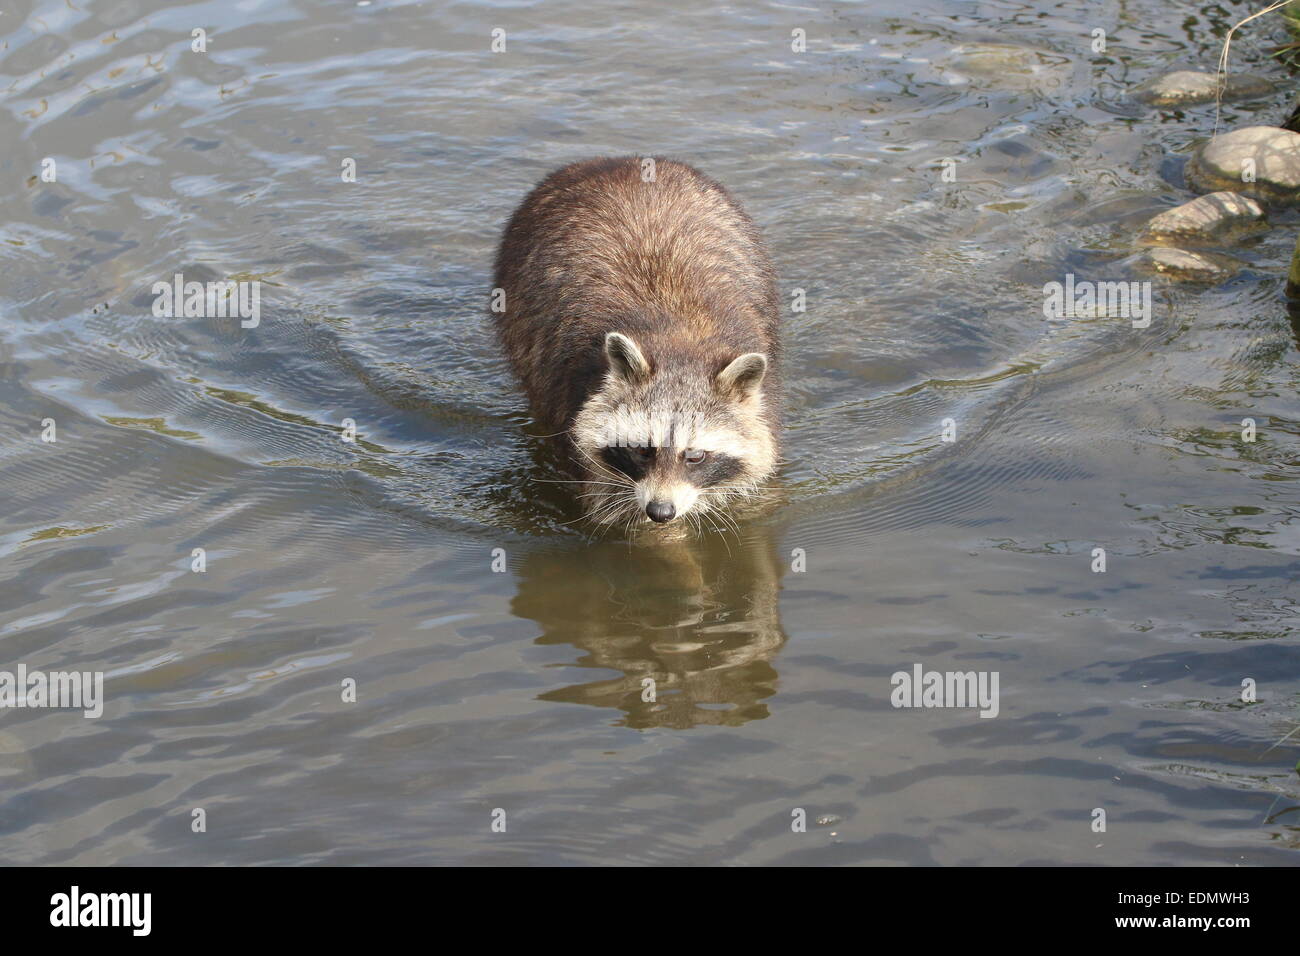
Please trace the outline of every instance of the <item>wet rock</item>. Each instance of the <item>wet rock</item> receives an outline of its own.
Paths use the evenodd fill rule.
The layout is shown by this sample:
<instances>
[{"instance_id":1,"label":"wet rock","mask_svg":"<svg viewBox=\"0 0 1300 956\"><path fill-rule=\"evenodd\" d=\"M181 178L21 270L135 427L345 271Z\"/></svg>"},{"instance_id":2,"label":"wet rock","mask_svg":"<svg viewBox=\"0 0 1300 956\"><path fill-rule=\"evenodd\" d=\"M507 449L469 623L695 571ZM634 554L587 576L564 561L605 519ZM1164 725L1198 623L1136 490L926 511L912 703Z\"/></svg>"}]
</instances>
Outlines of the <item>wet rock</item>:
<instances>
[{"instance_id":1,"label":"wet rock","mask_svg":"<svg viewBox=\"0 0 1300 956\"><path fill-rule=\"evenodd\" d=\"M1177 107L1214 102L1219 95L1219 78L1218 74L1193 71L1177 71L1146 82L1134 88L1131 95L1140 102L1159 107ZM1254 99L1272 94L1277 88L1267 79L1253 74L1229 74L1224 77L1222 101Z\"/></svg>"},{"instance_id":2,"label":"wet rock","mask_svg":"<svg viewBox=\"0 0 1300 956\"><path fill-rule=\"evenodd\" d=\"M979 80L982 86L1001 89L1047 92L1063 88L1069 83L1074 67L1071 59L1055 52L1011 44L987 43L967 43L956 46L944 67L970 78Z\"/></svg>"},{"instance_id":3,"label":"wet rock","mask_svg":"<svg viewBox=\"0 0 1300 956\"><path fill-rule=\"evenodd\" d=\"M1149 275L1159 275L1180 281L1218 284L1236 275L1247 264L1227 254L1199 251L1192 251L1171 247L1157 246L1144 251L1136 264L1137 270Z\"/></svg>"},{"instance_id":4,"label":"wet rock","mask_svg":"<svg viewBox=\"0 0 1300 956\"><path fill-rule=\"evenodd\" d=\"M1207 193L1224 190L1240 193L1269 202L1292 205L1300 202L1300 134L1276 127L1257 126L1236 130L1218 137L1202 145L1187 163L1185 174L1188 185L1199 192Z\"/></svg>"},{"instance_id":5,"label":"wet rock","mask_svg":"<svg viewBox=\"0 0 1300 956\"><path fill-rule=\"evenodd\" d=\"M1202 196L1155 216L1145 227L1139 237L1139 242L1145 245L1196 246L1210 246L1226 244L1268 229L1268 224L1262 207L1252 199L1232 192L1220 191Z\"/></svg>"}]
</instances>

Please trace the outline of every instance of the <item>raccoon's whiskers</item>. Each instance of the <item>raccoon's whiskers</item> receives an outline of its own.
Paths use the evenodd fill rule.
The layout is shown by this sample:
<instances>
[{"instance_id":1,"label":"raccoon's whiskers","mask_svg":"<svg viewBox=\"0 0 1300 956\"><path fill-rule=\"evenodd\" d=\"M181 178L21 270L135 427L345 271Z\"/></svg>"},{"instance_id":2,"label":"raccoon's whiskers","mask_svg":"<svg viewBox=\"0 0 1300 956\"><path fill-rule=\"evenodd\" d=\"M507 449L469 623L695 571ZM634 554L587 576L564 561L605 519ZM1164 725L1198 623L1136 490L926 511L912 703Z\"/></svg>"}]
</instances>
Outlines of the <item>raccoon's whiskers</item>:
<instances>
[{"instance_id":1,"label":"raccoon's whiskers","mask_svg":"<svg viewBox=\"0 0 1300 956\"><path fill-rule=\"evenodd\" d=\"M735 531L739 539L740 533L739 522L724 509L710 506L709 512L718 518L723 524L726 529Z\"/></svg>"},{"instance_id":2,"label":"raccoon's whiskers","mask_svg":"<svg viewBox=\"0 0 1300 956\"><path fill-rule=\"evenodd\" d=\"M623 532L628 541L628 547L630 552L631 544L631 538L634 532L634 526L638 516L637 510L631 510L627 521L623 527Z\"/></svg>"},{"instance_id":3,"label":"raccoon's whiskers","mask_svg":"<svg viewBox=\"0 0 1300 956\"><path fill-rule=\"evenodd\" d=\"M630 495L623 493L609 495L609 500L604 503L598 503L579 520L586 520L594 526L591 534L588 538L588 543L605 536L611 528L620 508L628 503Z\"/></svg>"},{"instance_id":4,"label":"raccoon's whiskers","mask_svg":"<svg viewBox=\"0 0 1300 956\"><path fill-rule=\"evenodd\" d=\"M608 500L602 503L598 503L584 516L600 523L611 524L616 520L620 511L627 507L634 516L637 510L637 504L634 490L622 493L602 493Z\"/></svg>"},{"instance_id":5,"label":"raccoon's whiskers","mask_svg":"<svg viewBox=\"0 0 1300 956\"><path fill-rule=\"evenodd\" d=\"M723 530L734 530L739 541L740 533L739 526L735 519L723 508L711 501L705 501L703 511L709 518L711 525L717 530L719 525L712 519L716 518L721 522ZM720 502L726 502L724 497Z\"/></svg>"},{"instance_id":6,"label":"raccoon's whiskers","mask_svg":"<svg viewBox=\"0 0 1300 956\"><path fill-rule=\"evenodd\" d=\"M599 525L611 526L618 520L620 511L628 509L629 521L625 533L640 510L636 495L636 483L629 477L613 470L596 460L579 445L574 444L574 448L583 457L594 473L612 479L608 481L590 480L579 480L579 483L618 489L614 491L597 490L577 497L607 498L607 501L599 501L577 521L590 520ZM610 529L605 527L603 533Z\"/></svg>"},{"instance_id":7,"label":"raccoon's whiskers","mask_svg":"<svg viewBox=\"0 0 1300 956\"><path fill-rule=\"evenodd\" d=\"M564 480L556 479L547 479L533 478L532 480L544 483L567 483L608 485L622 487L626 487L626 483L618 482L595 481L588 479L568 479Z\"/></svg>"},{"instance_id":8,"label":"raccoon's whiskers","mask_svg":"<svg viewBox=\"0 0 1300 956\"><path fill-rule=\"evenodd\" d=\"M584 517L600 522L613 520L619 511L633 500L630 496L622 495L611 495L608 500L593 507Z\"/></svg>"},{"instance_id":9,"label":"raccoon's whiskers","mask_svg":"<svg viewBox=\"0 0 1300 956\"><path fill-rule=\"evenodd\" d=\"M710 507L707 507L700 512L700 520L707 520L711 528L722 542L727 552L729 558L733 556L726 538L726 527L720 527L714 519L715 515L725 520L724 514Z\"/></svg>"},{"instance_id":10,"label":"raccoon's whiskers","mask_svg":"<svg viewBox=\"0 0 1300 956\"><path fill-rule=\"evenodd\" d=\"M613 479L615 483L631 488L635 488L635 484L629 477L611 469L596 460L580 446L575 444L574 448L581 454L597 473Z\"/></svg>"},{"instance_id":11,"label":"raccoon's whiskers","mask_svg":"<svg viewBox=\"0 0 1300 956\"><path fill-rule=\"evenodd\" d=\"M589 520L594 521L598 524L603 523L601 519L607 516L612 518L617 509L634 500L631 494L610 494L608 502L598 503L579 517L569 522L562 522L559 526L566 526Z\"/></svg>"},{"instance_id":12,"label":"raccoon's whiskers","mask_svg":"<svg viewBox=\"0 0 1300 956\"><path fill-rule=\"evenodd\" d=\"M748 489L754 486L742 486L727 488L713 489L709 498L702 501L704 513L708 514L717 518L727 530L734 531L739 542L742 533L738 520L727 510L726 505L736 498L746 497Z\"/></svg>"}]
</instances>

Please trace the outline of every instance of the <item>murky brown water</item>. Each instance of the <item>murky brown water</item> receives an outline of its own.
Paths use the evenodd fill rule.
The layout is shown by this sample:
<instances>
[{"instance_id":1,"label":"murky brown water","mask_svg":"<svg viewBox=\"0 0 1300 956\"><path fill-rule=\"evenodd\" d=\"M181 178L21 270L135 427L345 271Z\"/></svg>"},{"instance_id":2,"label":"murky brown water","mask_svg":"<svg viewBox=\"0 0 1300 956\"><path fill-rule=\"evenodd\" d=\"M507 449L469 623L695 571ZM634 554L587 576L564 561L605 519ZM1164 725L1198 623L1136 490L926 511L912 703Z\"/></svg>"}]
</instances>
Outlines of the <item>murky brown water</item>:
<instances>
[{"instance_id":1,"label":"murky brown water","mask_svg":"<svg viewBox=\"0 0 1300 956\"><path fill-rule=\"evenodd\" d=\"M1065 277L1122 278L1128 238L1150 214L1177 201L1181 156L1214 126L1213 107L1160 115L1124 102L1125 88L1174 66L1211 67L1225 28L1254 7L1150 0L1128 3L639 4L158 3L5 0L0 21L0 269L0 668L103 670L107 701L99 720L64 710L0 710L0 859L12 863L1070 863L1293 863L1300 846L1298 736L1269 749L1299 724L1300 429L1295 334L1280 297L1296 216L1241 252L1253 268L1220 289L1159 288L1149 330L1111 319L1044 320L1042 284ZM808 310L788 316L789 437L780 508L724 538L633 543L583 534L553 484L484 322L494 240L511 207L544 171L578 157L633 153L685 158L732 187L769 235L785 296L804 288ZM153 316L151 286L180 272L191 280L262 279L262 322ZM912 667L1000 674L1000 714L893 708L890 675ZM1295 83L1262 52L1284 36L1272 21L1237 35L1233 64ZM1290 97L1223 108L1223 126L1279 122ZM1039 50L1011 69L978 44L991 41ZM208 52L189 50L194 27L209 31ZM1258 421L1258 442L1239 440L1243 417ZM1258 682L1258 703L1239 701L1243 678ZM1088 48L1098 26L1110 37L1105 56ZM807 53L790 51L793 28L807 30ZM808 833L791 832L793 809L808 812Z\"/></svg>"}]
</instances>

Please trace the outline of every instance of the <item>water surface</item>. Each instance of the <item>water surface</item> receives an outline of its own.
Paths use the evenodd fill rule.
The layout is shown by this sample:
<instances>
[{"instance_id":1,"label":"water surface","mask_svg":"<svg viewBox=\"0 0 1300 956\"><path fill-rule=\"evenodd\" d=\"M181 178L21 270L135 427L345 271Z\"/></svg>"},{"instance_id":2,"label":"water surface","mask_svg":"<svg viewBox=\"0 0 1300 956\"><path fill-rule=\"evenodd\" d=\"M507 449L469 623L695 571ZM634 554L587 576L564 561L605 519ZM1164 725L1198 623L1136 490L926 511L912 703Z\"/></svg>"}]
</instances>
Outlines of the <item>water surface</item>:
<instances>
[{"instance_id":1,"label":"water surface","mask_svg":"<svg viewBox=\"0 0 1300 956\"><path fill-rule=\"evenodd\" d=\"M1109 318L1045 321L1042 288L1050 280L1127 277L1131 234L1152 214L1181 200L1180 162L1215 126L1213 106L1163 113L1135 107L1124 90L1171 68L1212 66L1227 28L1253 6L1188 2L558 3L7 1L0 27L0 668L103 670L108 701L99 720L57 710L0 712L0 859L13 864L1291 864L1300 845L1298 736L1273 747L1300 723L1295 589L1300 570L1300 432L1295 333L1280 292L1298 217L1238 251L1250 268L1220 288L1158 286L1150 329ZM788 456L770 510L724 536L632 542L576 524L485 322L494 240L514 204L551 167L594 154L674 155L731 186L768 235L786 303L802 288L807 310L788 314ZM1000 714L892 708L890 675L912 667L1000 673ZM180 272L189 280L260 279L263 321L155 317L151 286ZM1268 18L1234 39L1233 65L1295 83L1264 51L1286 35ZM1281 121L1287 92L1221 110L1221 128ZM1244 678L1258 682L1258 703L1240 702ZM793 809L808 812L808 833L791 832ZM208 31L207 53L190 50L195 27Z\"/></svg>"}]
</instances>

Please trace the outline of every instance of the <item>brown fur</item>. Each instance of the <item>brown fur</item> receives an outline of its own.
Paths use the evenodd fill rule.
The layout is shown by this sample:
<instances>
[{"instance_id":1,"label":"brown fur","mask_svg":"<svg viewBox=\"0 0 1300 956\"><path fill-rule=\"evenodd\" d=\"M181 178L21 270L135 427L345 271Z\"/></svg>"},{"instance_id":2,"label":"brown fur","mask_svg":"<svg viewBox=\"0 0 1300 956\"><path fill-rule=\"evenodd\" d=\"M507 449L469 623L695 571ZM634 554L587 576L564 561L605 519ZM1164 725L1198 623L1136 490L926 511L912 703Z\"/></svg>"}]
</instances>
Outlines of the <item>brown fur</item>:
<instances>
[{"instance_id":1,"label":"brown fur","mask_svg":"<svg viewBox=\"0 0 1300 956\"><path fill-rule=\"evenodd\" d=\"M656 158L653 182L642 181L642 159L626 157L578 162L552 173L533 189L508 222L496 259L495 287L504 290L505 312L495 317L499 339L527 395L536 421L550 435L570 430L586 404L589 420L633 399L685 413L693 407L689 396L708 394L716 401L703 413L710 424L749 431L740 447L763 449L748 478L757 481L771 472L776 452L780 373L779 304L772 267L756 226L722 186L683 163ZM605 336L614 331L632 338L649 366L650 380L634 393L612 390ZM717 375L742 354L760 352L768 360L759 391L749 403L728 395ZM766 433L752 442L756 426Z\"/></svg>"},{"instance_id":2,"label":"brown fur","mask_svg":"<svg viewBox=\"0 0 1300 956\"><path fill-rule=\"evenodd\" d=\"M705 363L715 373L742 352L765 352L770 363L764 390L773 427L777 420L776 386L779 379L779 308L773 271L756 226L721 185L685 164L656 158L656 182L642 182L640 159L628 157L577 162L552 173L536 186L508 222L496 259L495 287L505 290L505 312L496 319L500 340L526 392L536 418L549 432L566 428L606 371L604 337L611 330L633 336L653 368L676 359Z\"/></svg>"}]
</instances>

